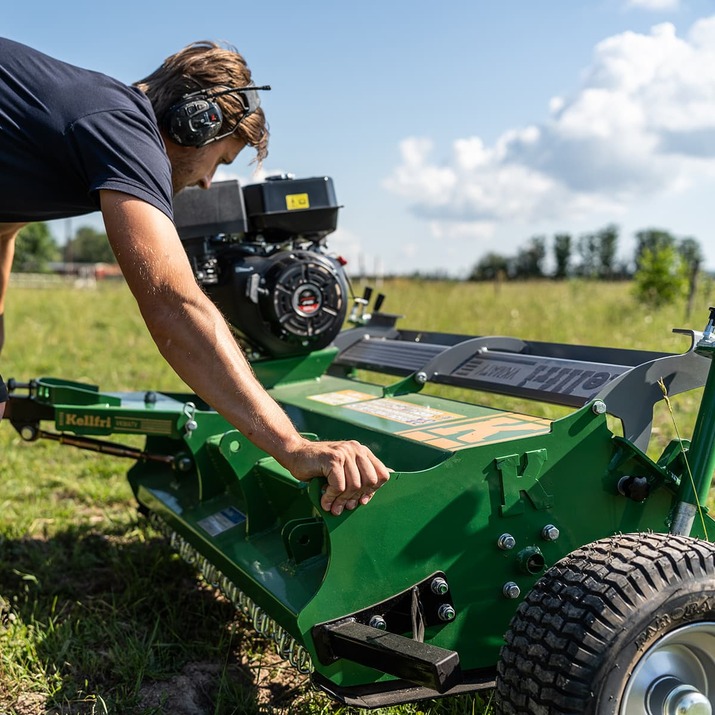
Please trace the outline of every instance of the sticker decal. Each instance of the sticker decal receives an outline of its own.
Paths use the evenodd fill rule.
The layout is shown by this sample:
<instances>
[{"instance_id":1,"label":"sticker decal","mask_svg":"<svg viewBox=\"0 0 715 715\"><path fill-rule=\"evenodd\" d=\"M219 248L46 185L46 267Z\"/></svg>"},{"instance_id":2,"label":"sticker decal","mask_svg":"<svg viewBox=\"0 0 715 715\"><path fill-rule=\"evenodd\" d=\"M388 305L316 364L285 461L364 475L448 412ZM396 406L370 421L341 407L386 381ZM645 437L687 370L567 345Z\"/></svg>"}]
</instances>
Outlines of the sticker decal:
<instances>
[{"instance_id":1,"label":"sticker decal","mask_svg":"<svg viewBox=\"0 0 715 715\"><path fill-rule=\"evenodd\" d=\"M125 432L132 432L170 435L173 431L173 421L156 419L114 417L114 427Z\"/></svg>"},{"instance_id":2,"label":"sticker decal","mask_svg":"<svg viewBox=\"0 0 715 715\"><path fill-rule=\"evenodd\" d=\"M338 391L308 396L309 399L333 406L338 406L361 401L377 399L376 396L350 389L346 389Z\"/></svg>"},{"instance_id":3,"label":"sticker decal","mask_svg":"<svg viewBox=\"0 0 715 715\"><path fill-rule=\"evenodd\" d=\"M215 536L222 533L246 520L246 515L233 507L229 507L198 521L198 525L211 536Z\"/></svg>"},{"instance_id":4,"label":"sticker decal","mask_svg":"<svg viewBox=\"0 0 715 715\"><path fill-rule=\"evenodd\" d=\"M309 193L302 193L300 194L290 194L286 195L286 210L297 210L310 208Z\"/></svg>"},{"instance_id":5,"label":"sticker decal","mask_svg":"<svg viewBox=\"0 0 715 715\"><path fill-rule=\"evenodd\" d=\"M467 448L477 444L509 440L536 434L549 433L551 422L545 419L526 415L508 414L499 414L465 421L445 426L416 430L407 430L399 433L401 436L436 447L449 450L454 450Z\"/></svg>"},{"instance_id":6,"label":"sticker decal","mask_svg":"<svg viewBox=\"0 0 715 715\"><path fill-rule=\"evenodd\" d=\"M58 428L71 428L76 427L80 428L101 429L112 429L112 420L111 416L103 416L92 414L81 414L70 412L59 412L56 421Z\"/></svg>"},{"instance_id":7,"label":"sticker decal","mask_svg":"<svg viewBox=\"0 0 715 715\"><path fill-rule=\"evenodd\" d=\"M444 411L391 398L379 398L366 402L346 405L347 409L355 410L373 416L408 425L417 426L425 425L457 419L462 419L464 415Z\"/></svg>"}]
</instances>

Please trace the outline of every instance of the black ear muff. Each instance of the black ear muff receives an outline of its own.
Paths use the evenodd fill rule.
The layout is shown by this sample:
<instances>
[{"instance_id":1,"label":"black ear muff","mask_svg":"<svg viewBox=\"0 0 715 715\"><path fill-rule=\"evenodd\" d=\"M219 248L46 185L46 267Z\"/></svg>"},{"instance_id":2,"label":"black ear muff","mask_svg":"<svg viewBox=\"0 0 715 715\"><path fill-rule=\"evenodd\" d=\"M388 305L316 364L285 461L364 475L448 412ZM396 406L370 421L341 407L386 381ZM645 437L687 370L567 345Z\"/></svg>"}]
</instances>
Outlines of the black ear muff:
<instances>
[{"instance_id":1,"label":"black ear muff","mask_svg":"<svg viewBox=\"0 0 715 715\"><path fill-rule=\"evenodd\" d=\"M209 142L219 134L223 121L222 113L217 103L208 98L204 93L199 92L188 95L172 106L166 113L163 120L163 127L173 141L182 146L199 147Z\"/></svg>"}]
</instances>

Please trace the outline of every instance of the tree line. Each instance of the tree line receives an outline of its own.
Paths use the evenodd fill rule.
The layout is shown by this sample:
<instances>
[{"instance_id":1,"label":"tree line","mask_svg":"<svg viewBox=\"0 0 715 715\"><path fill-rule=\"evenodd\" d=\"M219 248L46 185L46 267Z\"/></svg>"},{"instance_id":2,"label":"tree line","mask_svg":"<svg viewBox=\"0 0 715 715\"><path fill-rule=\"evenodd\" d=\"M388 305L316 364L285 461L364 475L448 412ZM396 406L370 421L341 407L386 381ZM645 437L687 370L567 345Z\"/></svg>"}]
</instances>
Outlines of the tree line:
<instances>
[{"instance_id":1,"label":"tree line","mask_svg":"<svg viewBox=\"0 0 715 715\"><path fill-rule=\"evenodd\" d=\"M571 277L606 280L631 279L643 268L644 262L651 263L654 256L687 273L699 269L704 258L699 242L691 237L679 238L667 231L659 229L647 229L639 231L635 234L636 243L633 258L624 260L618 257L619 227L612 224L599 230L583 234L577 238L568 233L558 233L553 236L550 246L546 236L534 236L513 255L509 256L494 252L487 253L474 265L467 279L474 281L493 280L498 278L509 279L522 279L544 278L565 279ZM548 273L545 267L550 249L552 257L552 269Z\"/></svg>"},{"instance_id":2,"label":"tree line","mask_svg":"<svg viewBox=\"0 0 715 715\"><path fill-rule=\"evenodd\" d=\"M575 240L570 233L556 233L551 243L553 270L548 274L545 269L548 252L548 242L546 236L534 236L511 257L490 251L475 264L467 279L472 281L548 279L562 280L573 277L595 280L633 280L635 296L643 303L655 306L666 304L686 295L692 300L703 261L703 253L700 243L692 237L679 238L667 231L659 229L644 229L635 234L635 251L631 259L618 259L619 228L611 224L597 231L583 234Z\"/></svg>"},{"instance_id":3,"label":"tree line","mask_svg":"<svg viewBox=\"0 0 715 715\"><path fill-rule=\"evenodd\" d=\"M13 272L46 272L50 270L53 263L117 263L108 240L106 234L86 226L78 228L74 235L62 247L58 244L45 222L30 223L19 232L16 242Z\"/></svg>"},{"instance_id":4,"label":"tree line","mask_svg":"<svg viewBox=\"0 0 715 715\"><path fill-rule=\"evenodd\" d=\"M624 260L618 257L619 228L612 223L599 230L575 237L565 232L555 234L550 242L546 236L533 236L512 256L489 252L476 262L466 279L472 281L485 281L581 278L595 280L633 280L635 296L645 303L656 306L671 302L684 295L693 296L703 260L703 251L698 241L692 237L678 238L668 231L657 229L644 229L635 234L635 249L632 258ZM51 270L52 263L117 263L106 234L86 226L79 228L63 246L59 246L46 223L38 222L24 227L17 238L13 272L45 272ZM545 269L551 251L550 272Z\"/></svg>"}]
</instances>

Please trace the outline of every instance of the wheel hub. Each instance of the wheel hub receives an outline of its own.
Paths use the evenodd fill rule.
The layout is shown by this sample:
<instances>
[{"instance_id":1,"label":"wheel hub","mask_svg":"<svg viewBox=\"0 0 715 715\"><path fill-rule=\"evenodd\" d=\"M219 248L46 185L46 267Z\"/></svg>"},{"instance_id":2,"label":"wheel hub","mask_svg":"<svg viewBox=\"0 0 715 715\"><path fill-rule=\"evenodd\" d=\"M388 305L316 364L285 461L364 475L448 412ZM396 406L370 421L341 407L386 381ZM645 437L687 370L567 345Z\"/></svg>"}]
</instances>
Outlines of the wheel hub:
<instances>
[{"instance_id":1,"label":"wheel hub","mask_svg":"<svg viewBox=\"0 0 715 715\"><path fill-rule=\"evenodd\" d=\"M713 711L709 699L691 685L680 682L676 677L665 677L655 682L651 687L647 702L647 712L656 715L712 715Z\"/></svg>"},{"instance_id":2,"label":"wheel hub","mask_svg":"<svg viewBox=\"0 0 715 715\"><path fill-rule=\"evenodd\" d=\"M715 687L715 622L701 622L691 624L670 632L650 647L636 665L623 695L619 715L692 715L712 715L715 711L714 693Z\"/></svg>"}]
</instances>

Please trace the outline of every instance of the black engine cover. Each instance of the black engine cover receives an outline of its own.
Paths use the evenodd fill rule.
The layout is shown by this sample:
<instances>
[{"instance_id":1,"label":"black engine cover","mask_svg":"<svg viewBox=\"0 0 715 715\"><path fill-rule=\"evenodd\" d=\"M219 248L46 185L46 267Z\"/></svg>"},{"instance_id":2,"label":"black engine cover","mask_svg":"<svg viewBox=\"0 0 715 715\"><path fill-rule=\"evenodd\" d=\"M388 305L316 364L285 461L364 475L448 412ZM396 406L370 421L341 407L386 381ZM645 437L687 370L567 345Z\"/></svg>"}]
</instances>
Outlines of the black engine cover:
<instances>
[{"instance_id":1,"label":"black engine cover","mask_svg":"<svg viewBox=\"0 0 715 715\"><path fill-rule=\"evenodd\" d=\"M238 248L220 255L219 282L215 285L206 285L205 290L238 334L259 352L275 357L304 354L325 347L331 343L343 326L347 310L348 285L342 266L334 259L313 251L303 250L282 251L269 255L245 255L244 251Z\"/></svg>"}]
</instances>

